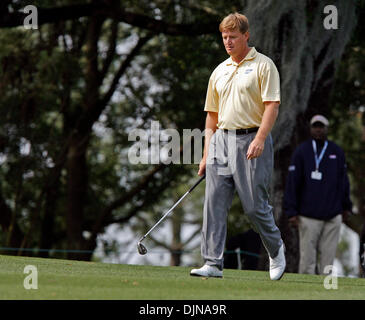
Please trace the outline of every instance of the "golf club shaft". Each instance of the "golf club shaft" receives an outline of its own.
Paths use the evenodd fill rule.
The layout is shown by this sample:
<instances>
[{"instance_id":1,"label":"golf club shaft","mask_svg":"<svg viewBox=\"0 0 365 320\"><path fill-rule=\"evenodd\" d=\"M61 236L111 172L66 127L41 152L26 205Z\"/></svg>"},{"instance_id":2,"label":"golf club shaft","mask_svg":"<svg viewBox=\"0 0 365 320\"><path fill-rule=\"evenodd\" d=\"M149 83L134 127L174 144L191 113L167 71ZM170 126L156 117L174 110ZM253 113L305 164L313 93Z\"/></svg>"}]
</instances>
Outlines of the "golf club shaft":
<instances>
[{"instance_id":1,"label":"golf club shaft","mask_svg":"<svg viewBox=\"0 0 365 320\"><path fill-rule=\"evenodd\" d=\"M140 242L150 234L160 223L162 221L166 218L179 203L195 188L205 177L205 175L203 175L185 194L167 211L153 227L141 238Z\"/></svg>"}]
</instances>

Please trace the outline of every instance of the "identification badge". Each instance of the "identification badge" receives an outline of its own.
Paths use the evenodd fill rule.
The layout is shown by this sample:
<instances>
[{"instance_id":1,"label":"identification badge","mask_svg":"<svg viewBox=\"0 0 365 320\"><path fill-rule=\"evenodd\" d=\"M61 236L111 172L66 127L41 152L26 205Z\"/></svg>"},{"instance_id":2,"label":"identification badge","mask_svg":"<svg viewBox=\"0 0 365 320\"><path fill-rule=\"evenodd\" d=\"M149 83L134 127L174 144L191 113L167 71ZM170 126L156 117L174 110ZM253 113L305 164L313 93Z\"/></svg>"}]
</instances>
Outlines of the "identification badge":
<instances>
[{"instance_id":1,"label":"identification badge","mask_svg":"<svg viewBox=\"0 0 365 320\"><path fill-rule=\"evenodd\" d=\"M322 180L322 173L318 171L312 171L311 174L311 178L315 180Z\"/></svg>"}]
</instances>

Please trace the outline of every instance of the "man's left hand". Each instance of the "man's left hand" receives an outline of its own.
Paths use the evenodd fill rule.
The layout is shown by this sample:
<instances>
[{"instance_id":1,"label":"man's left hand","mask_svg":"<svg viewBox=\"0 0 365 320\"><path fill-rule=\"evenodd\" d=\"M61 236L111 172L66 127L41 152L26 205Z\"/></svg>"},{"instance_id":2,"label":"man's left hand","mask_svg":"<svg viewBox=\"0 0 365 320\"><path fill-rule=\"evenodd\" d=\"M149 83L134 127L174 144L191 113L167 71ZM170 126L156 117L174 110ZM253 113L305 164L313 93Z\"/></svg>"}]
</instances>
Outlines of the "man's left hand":
<instances>
[{"instance_id":1,"label":"man's left hand","mask_svg":"<svg viewBox=\"0 0 365 320\"><path fill-rule=\"evenodd\" d=\"M265 141L266 140L262 140L256 137L251 143L249 146L246 156L248 160L250 160L259 157L262 153L264 149Z\"/></svg>"}]
</instances>

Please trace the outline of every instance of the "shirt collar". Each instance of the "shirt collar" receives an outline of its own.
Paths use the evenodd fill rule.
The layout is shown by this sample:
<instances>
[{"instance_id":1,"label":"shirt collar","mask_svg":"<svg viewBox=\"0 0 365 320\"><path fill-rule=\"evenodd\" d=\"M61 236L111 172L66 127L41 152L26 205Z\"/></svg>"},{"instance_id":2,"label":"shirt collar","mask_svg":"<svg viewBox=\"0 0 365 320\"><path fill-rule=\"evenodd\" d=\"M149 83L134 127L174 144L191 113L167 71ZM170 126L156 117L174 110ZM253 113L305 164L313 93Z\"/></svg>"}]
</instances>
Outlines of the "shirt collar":
<instances>
[{"instance_id":1,"label":"shirt collar","mask_svg":"<svg viewBox=\"0 0 365 320\"><path fill-rule=\"evenodd\" d=\"M257 52L255 48L256 47L252 47L248 53L247 54L245 58L237 64L237 63L233 61L231 57L227 59L227 63L226 64L227 66L230 65L238 66L242 64L245 61L252 60L257 56Z\"/></svg>"}]
</instances>

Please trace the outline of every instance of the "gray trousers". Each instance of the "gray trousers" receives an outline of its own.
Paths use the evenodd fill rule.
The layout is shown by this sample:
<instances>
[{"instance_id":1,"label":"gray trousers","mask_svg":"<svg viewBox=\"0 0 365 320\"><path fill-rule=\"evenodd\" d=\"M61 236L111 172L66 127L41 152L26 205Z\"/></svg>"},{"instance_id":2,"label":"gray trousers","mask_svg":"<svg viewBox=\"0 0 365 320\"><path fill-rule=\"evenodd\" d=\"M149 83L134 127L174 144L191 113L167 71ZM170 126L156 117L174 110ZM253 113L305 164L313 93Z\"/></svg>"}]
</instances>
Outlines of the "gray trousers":
<instances>
[{"instance_id":1,"label":"gray trousers","mask_svg":"<svg viewBox=\"0 0 365 320\"><path fill-rule=\"evenodd\" d=\"M340 214L331 219L326 221L311 218L303 216L299 216L299 240L300 254L299 273L314 274L317 272L320 274L325 274L324 270L326 266L332 266L336 255L336 251L339 240L342 221L342 215Z\"/></svg>"},{"instance_id":2,"label":"gray trousers","mask_svg":"<svg viewBox=\"0 0 365 320\"><path fill-rule=\"evenodd\" d=\"M272 207L268 203L269 195L268 191L273 168L273 148L271 135L267 136L263 153L260 157L250 160L246 160L246 154L249 146L257 133L252 133L244 135L232 135L218 129L211 139L206 168L206 186L203 219L201 253L206 264L216 266L221 269L223 268L223 256L225 247L227 223L227 214L231 206L235 190L237 190L244 212L248 217L255 231L259 233L264 246L271 258L275 257L282 244L281 234L274 220Z\"/></svg>"}]
</instances>

